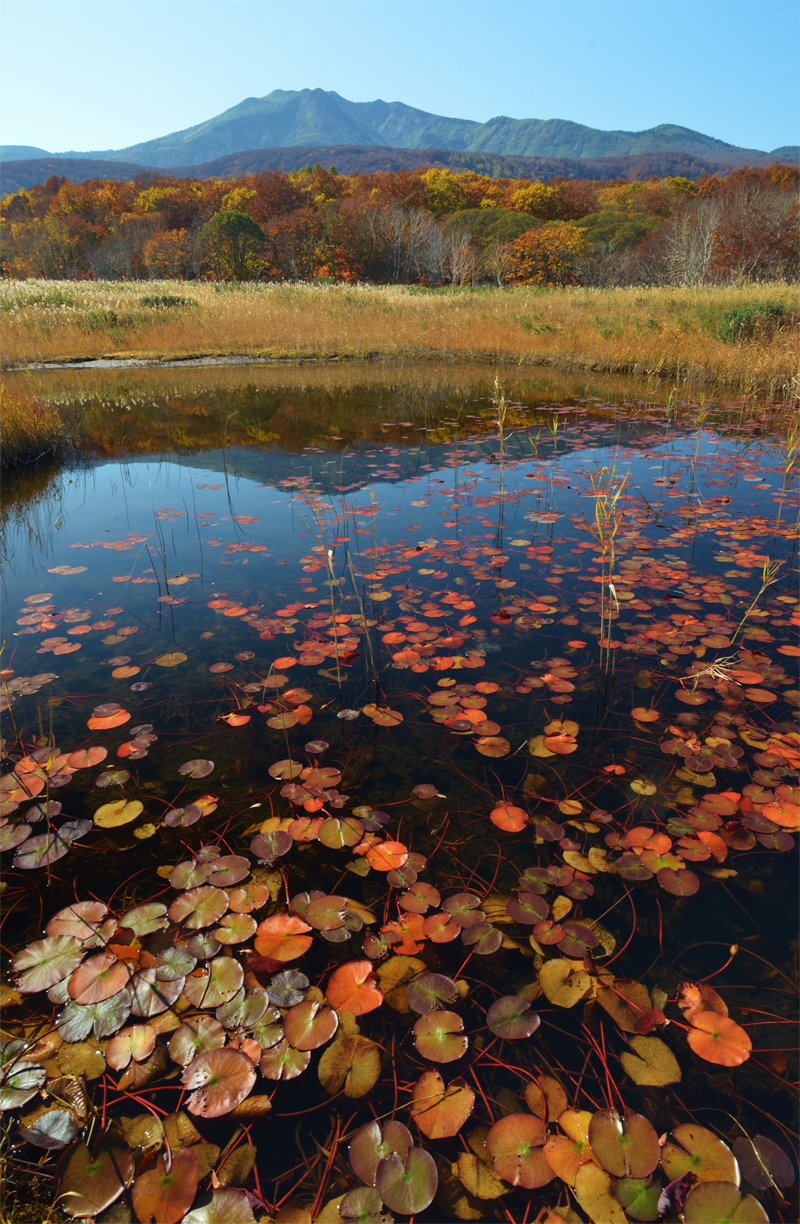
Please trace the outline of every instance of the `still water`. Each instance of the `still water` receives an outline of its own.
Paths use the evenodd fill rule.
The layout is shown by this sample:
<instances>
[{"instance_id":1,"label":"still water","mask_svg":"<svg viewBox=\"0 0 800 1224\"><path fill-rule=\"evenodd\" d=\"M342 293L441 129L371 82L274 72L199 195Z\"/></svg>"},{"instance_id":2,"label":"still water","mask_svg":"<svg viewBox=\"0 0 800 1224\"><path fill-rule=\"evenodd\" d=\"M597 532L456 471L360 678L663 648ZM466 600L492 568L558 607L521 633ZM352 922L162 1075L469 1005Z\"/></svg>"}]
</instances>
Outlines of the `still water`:
<instances>
[{"instance_id":1,"label":"still water","mask_svg":"<svg viewBox=\"0 0 800 1224\"><path fill-rule=\"evenodd\" d=\"M477 1094L467 1126L415 1133L436 1164L409 1181L439 1180L433 1206L421 1187L405 1213L423 1219L528 1219L574 1194L574 1173L501 1183L482 1197L457 1163L502 1116L532 1109L524 1085L542 1074L561 1085L569 1107L638 1109L660 1133L692 1121L727 1143L759 1134L791 1152L796 1131L791 1092L798 795L797 490L785 408L727 400L688 402L609 379L578 385L477 368L308 367L298 370L69 371L39 375L38 392L80 416L88 451L78 463L5 481L2 506L5 768L2 787L8 950L30 949L55 911L80 900L101 904L87 948L114 946L120 1023L59 1030L46 1074L84 1074L102 1116L174 1113L186 1058L176 1055L169 1035L206 1010L222 1036L260 1065L259 1082L237 1099L272 1102L228 1118L238 1101L196 1116L202 1194L235 1129L258 1154L228 1185L247 1187L249 1209L313 1211L357 1186L344 1138L375 1116L407 1122L420 1074L459 1075ZM380 1049L379 1069L364 1091L349 1091L277 1031L289 1007L329 1002ZM469 1046L445 1067L418 1036L405 985L425 971L460 985L433 1015L463 1014ZM29 986L6 1037L48 1034L62 1009L98 1001L67 986L66 968ZM156 1030L164 1056L151 1075L123 1082L107 1042L127 1018ZM173 998L149 1011L130 984L170 945L187 958ZM734 1027L704 1044L680 985L709 977ZM536 1035L487 1030L486 1009L505 996L530 1001L542 1019ZM649 1034L668 1047L679 1069L661 1081L631 1072L629 1048ZM218 1013L246 990L270 994L273 1029ZM368 1008L328 975L357 964L376 974ZM773 1219L794 1218L784 1189L743 1181ZM152 929L130 910L147 902L171 909ZM191 986L226 958L213 999ZM216 894L175 910L176 887ZM626 1015L617 1010L630 978L642 985ZM44 1153L29 1143L16 1148L20 1169ZM228 908L235 884L263 891ZM239 860L214 876L214 854ZM656 1197L637 1219L662 1219ZM666 1162L654 1175L659 1188L672 1179ZM301 936L268 926L299 921ZM382 1200L403 1216L391 1185Z\"/></svg>"}]
</instances>

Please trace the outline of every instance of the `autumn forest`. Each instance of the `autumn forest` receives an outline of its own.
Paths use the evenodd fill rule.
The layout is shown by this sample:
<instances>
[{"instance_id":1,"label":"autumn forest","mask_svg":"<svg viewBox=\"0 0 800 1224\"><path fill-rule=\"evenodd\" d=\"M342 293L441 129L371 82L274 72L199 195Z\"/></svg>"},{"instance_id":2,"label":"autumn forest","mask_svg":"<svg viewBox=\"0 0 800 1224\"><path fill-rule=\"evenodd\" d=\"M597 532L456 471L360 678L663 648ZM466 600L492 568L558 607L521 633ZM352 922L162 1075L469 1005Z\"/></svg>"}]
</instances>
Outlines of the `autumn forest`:
<instances>
[{"instance_id":1,"label":"autumn forest","mask_svg":"<svg viewBox=\"0 0 800 1224\"><path fill-rule=\"evenodd\" d=\"M93 179L78 185L59 176L6 197L2 205L2 273L9 278L252 281L309 281L317 279L378 284L588 286L732 284L744 281L795 280L798 270L798 170L785 165L738 170L724 178L712 176L593 181L555 178L546 183L437 169L344 175L318 165L297 171L272 170L223 181L142 174L131 181Z\"/></svg>"}]
</instances>

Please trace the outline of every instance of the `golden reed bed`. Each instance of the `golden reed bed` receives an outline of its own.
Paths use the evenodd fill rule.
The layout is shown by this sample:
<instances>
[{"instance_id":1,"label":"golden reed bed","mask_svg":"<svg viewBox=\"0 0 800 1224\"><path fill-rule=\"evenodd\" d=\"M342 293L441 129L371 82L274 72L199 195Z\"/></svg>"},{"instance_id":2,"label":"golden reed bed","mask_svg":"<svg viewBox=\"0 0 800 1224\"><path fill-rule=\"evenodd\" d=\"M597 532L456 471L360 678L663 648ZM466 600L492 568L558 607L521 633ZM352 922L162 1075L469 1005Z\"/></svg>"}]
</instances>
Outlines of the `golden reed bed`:
<instances>
[{"instance_id":1,"label":"golden reed bed","mask_svg":"<svg viewBox=\"0 0 800 1224\"><path fill-rule=\"evenodd\" d=\"M798 287L767 283L737 287L677 287L598 289L485 288L432 291L402 287L332 284L214 284L206 282L70 282L0 281L3 363L6 368L48 362L114 356L155 360L202 355L254 355L279 359L397 357L493 360L579 371L589 369L662 377L682 384L713 385L785 398L797 393ZM735 343L722 340L717 331L726 312L770 304L784 309L780 319L755 337Z\"/></svg>"}]
</instances>

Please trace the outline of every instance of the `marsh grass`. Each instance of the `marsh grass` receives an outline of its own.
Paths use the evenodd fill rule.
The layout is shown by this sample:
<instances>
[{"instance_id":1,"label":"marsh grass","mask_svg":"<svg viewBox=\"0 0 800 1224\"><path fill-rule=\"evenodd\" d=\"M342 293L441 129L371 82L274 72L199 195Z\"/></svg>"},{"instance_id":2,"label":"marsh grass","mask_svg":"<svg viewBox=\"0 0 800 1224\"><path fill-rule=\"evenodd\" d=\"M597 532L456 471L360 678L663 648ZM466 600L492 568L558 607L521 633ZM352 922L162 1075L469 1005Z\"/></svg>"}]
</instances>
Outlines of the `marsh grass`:
<instances>
[{"instance_id":1,"label":"marsh grass","mask_svg":"<svg viewBox=\"0 0 800 1224\"><path fill-rule=\"evenodd\" d=\"M4 366L115 356L156 360L194 356L249 355L280 359L397 357L493 360L574 370L621 372L784 397L791 393L796 374L798 295L794 286L775 284L716 287L593 289L482 288L438 290L339 284L249 284L220 286L212 283L150 282L145 296L141 282L0 282ZM780 306L783 312L771 327L733 343L717 334L726 315ZM177 298L183 301L168 308L156 303Z\"/></svg>"},{"instance_id":2,"label":"marsh grass","mask_svg":"<svg viewBox=\"0 0 800 1224\"><path fill-rule=\"evenodd\" d=\"M69 432L58 407L22 390L0 386L0 464L4 471L59 457L68 448Z\"/></svg>"}]
</instances>

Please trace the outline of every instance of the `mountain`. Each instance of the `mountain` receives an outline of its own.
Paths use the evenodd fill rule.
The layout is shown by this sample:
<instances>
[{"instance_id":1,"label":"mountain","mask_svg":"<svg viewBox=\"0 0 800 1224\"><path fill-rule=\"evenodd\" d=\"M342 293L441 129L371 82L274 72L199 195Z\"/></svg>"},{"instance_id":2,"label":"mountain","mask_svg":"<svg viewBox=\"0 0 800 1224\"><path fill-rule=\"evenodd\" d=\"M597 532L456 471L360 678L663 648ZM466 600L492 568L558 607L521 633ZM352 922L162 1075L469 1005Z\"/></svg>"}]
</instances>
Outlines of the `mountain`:
<instances>
[{"instance_id":1,"label":"mountain","mask_svg":"<svg viewBox=\"0 0 800 1224\"><path fill-rule=\"evenodd\" d=\"M0 145L0 161L23 160L52 156L48 151L37 147L24 145Z\"/></svg>"},{"instance_id":2,"label":"mountain","mask_svg":"<svg viewBox=\"0 0 800 1224\"><path fill-rule=\"evenodd\" d=\"M317 145L248 150L195 165L161 168L108 160L49 157L11 161L2 165L2 196L29 188L55 175L80 183L93 178L129 180L171 174L180 177L228 179L272 169L288 171L317 163L334 164L340 173L347 174L416 169L420 167L450 168L455 171L471 170L482 175L545 181L558 176L576 179L647 179L652 176L682 176L696 181L702 173L725 176L742 164L758 164L756 160L736 157L721 161L698 158L682 151L672 151L583 159L529 157L435 149L412 150L373 145ZM762 156L760 160L765 165L776 158Z\"/></svg>"},{"instance_id":3,"label":"mountain","mask_svg":"<svg viewBox=\"0 0 800 1224\"><path fill-rule=\"evenodd\" d=\"M275 90L263 98L250 98L199 125L119 150L58 153L59 157L128 162L163 168L198 164L251 149L314 146L369 145L420 150L438 148L467 152L488 152L506 155L583 159L592 157L627 156L663 151L685 152L693 156L723 160L737 157L739 165L767 157L763 151L744 149L677 125L664 124L639 132L603 131L566 120L515 119L500 115L485 123L435 115L398 102L351 102L334 91L305 89L298 91Z\"/></svg>"}]
</instances>

